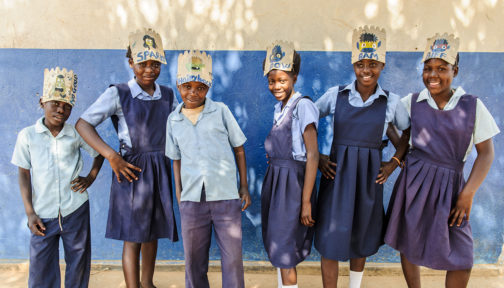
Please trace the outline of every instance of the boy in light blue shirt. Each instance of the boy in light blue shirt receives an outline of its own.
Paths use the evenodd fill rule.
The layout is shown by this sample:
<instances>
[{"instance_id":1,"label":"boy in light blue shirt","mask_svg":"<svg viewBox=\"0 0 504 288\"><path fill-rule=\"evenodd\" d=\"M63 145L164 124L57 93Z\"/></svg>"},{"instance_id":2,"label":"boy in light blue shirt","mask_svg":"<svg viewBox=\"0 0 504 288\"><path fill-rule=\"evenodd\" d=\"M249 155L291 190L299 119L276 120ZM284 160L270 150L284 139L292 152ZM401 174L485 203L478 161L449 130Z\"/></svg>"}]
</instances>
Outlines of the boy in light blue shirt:
<instances>
[{"instance_id":1,"label":"boy in light blue shirt","mask_svg":"<svg viewBox=\"0 0 504 288\"><path fill-rule=\"evenodd\" d=\"M29 287L60 287L59 248L59 239L62 238L65 254L66 269L65 276L65 287L88 287L91 258L89 208L87 189L94 181L103 163L103 158L83 141L73 126L65 123L68 118L75 103L75 95L77 84L77 77L73 72L58 68L44 71L44 91L39 103L44 110L44 116L37 121L35 125L24 128L19 134L11 162L19 168L19 183L22 197L28 219L28 226L31 231L30 250ZM94 159L92 168L87 177L79 177L83 164L80 148L85 149Z\"/></svg>"},{"instance_id":2,"label":"boy in light blue shirt","mask_svg":"<svg viewBox=\"0 0 504 288\"><path fill-rule=\"evenodd\" d=\"M166 156L172 159L176 191L181 217L181 226L185 257L186 287L209 287L207 276L212 225L215 231L217 242L221 252L222 274L222 287L244 287L242 252L241 214L251 203L247 182L245 153L243 148L246 138L226 105L205 97L212 83L212 58L204 52L194 51L187 51L178 57L177 86L183 101L168 118L166 137ZM238 166L240 184L237 190L236 165Z\"/></svg>"}]
</instances>

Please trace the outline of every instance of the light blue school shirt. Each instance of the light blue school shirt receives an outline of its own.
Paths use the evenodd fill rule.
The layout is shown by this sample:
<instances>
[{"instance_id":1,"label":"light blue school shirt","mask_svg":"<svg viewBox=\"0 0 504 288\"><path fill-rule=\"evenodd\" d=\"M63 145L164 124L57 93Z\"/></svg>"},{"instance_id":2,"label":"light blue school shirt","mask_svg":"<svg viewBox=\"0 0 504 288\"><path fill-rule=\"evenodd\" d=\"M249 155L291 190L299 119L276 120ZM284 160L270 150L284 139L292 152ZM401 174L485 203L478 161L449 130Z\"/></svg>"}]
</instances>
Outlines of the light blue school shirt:
<instances>
[{"instance_id":1,"label":"light blue school shirt","mask_svg":"<svg viewBox=\"0 0 504 288\"><path fill-rule=\"evenodd\" d=\"M301 99L293 110L292 117L292 125L291 129L292 139L292 155L295 160L306 162L306 150L304 140L302 135L309 124L314 124L316 129L318 128L319 111L313 102L308 99ZM274 125L280 125L285 118L285 116L292 105L298 98L303 97L301 93L297 92L288 100L284 108L281 101L275 104L274 119Z\"/></svg>"},{"instance_id":2,"label":"light blue school shirt","mask_svg":"<svg viewBox=\"0 0 504 288\"><path fill-rule=\"evenodd\" d=\"M72 125L65 123L63 128L55 138L42 122L45 117L41 117L33 126L26 127L19 132L11 163L25 169L31 170L32 202L35 212L40 218L57 218L60 210L63 217L72 213L88 200L87 191L80 193L71 190L71 181L78 177L83 165L80 148L86 150L93 158L99 155L96 151L86 144Z\"/></svg>"},{"instance_id":3,"label":"light blue school shirt","mask_svg":"<svg viewBox=\"0 0 504 288\"><path fill-rule=\"evenodd\" d=\"M204 108L198 117L195 126L180 112L184 103L180 103L168 118L166 129L166 147L165 152L166 156L174 160L181 160L181 178L182 184L181 201L200 202L202 187L205 186L206 201L230 200L239 198L237 186L237 174L233 148L241 146L245 143L246 138L228 107L220 102L215 102L206 97Z\"/></svg>"},{"instance_id":4,"label":"light blue school shirt","mask_svg":"<svg viewBox=\"0 0 504 288\"><path fill-rule=\"evenodd\" d=\"M407 111L404 105L400 100L400 97L396 94L389 92L388 97L379 84L374 94L372 94L364 103L360 94L356 89L356 81L355 81L347 86L342 90L349 90L349 104L355 107L365 107L369 106L377 99L381 96L387 97L387 103L384 127L382 137L382 139L387 139L386 135L387 127L390 122L400 130L406 130L410 125L410 119ZM334 86L321 96L315 103L320 112L320 118L326 117L328 115L334 115L337 101L337 97L340 87L338 86ZM330 131L332 131L334 124L334 116L331 120L331 124Z\"/></svg>"},{"instance_id":5,"label":"light blue school shirt","mask_svg":"<svg viewBox=\"0 0 504 288\"><path fill-rule=\"evenodd\" d=\"M108 118L114 115L118 117L118 137L120 142L130 147L132 146L127 124L122 109L119 95L117 87L112 86L103 91L105 92L98 97L98 99L79 117L95 127L97 126ZM140 87L135 78L133 78L127 83L131 91L132 97L147 101L157 100L161 98L161 92L159 84L155 83L155 90L153 95L151 96ZM172 106L174 110L178 104L178 101L175 96Z\"/></svg>"}]
</instances>

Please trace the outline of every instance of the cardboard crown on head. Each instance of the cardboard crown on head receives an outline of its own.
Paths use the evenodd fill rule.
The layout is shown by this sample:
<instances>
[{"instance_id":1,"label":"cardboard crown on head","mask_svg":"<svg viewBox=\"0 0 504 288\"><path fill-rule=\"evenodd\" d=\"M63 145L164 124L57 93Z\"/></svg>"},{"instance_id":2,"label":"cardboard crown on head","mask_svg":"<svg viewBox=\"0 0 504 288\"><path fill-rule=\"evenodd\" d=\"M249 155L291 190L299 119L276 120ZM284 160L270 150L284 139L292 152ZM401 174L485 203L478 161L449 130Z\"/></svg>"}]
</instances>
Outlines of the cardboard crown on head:
<instances>
[{"instance_id":1,"label":"cardboard crown on head","mask_svg":"<svg viewBox=\"0 0 504 288\"><path fill-rule=\"evenodd\" d=\"M441 35L437 32L436 35L432 37L427 39L427 45L423 55L422 62L426 61L433 58L438 58L443 60L453 65L456 63L456 57L458 53L459 47L459 38L457 38L452 34L445 33Z\"/></svg>"},{"instance_id":2,"label":"cardboard crown on head","mask_svg":"<svg viewBox=\"0 0 504 288\"><path fill-rule=\"evenodd\" d=\"M201 82L211 88L213 79L212 74L212 59L210 55L203 51L195 50L191 51L185 51L184 53L180 53L178 57L177 80L177 85L193 81Z\"/></svg>"},{"instance_id":3,"label":"cardboard crown on head","mask_svg":"<svg viewBox=\"0 0 504 288\"><path fill-rule=\"evenodd\" d=\"M281 41L275 41L269 46L268 46L266 51L267 53L264 66L264 75L267 75L270 71L275 69L285 71L293 71L294 61L294 47L291 42Z\"/></svg>"},{"instance_id":4,"label":"cardboard crown on head","mask_svg":"<svg viewBox=\"0 0 504 288\"><path fill-rule=\"evenodd\" d=\"M135 64L151 60L157 61L166 64L166 60L162 42L160 35L152 29L143 28L129 35L129 46L131 50L131 54L133 61Z\"/></svg>"},{"instance_id":5,"label":"cardboard crown on head","mask_svg":"<svg viewBox=\"0 0 504 288\"><path fill-rule=\"evenodd\" d=\"M351 63L353 64L358 61L364 59L370 59L385 63L386 53L386 31L378 26L366 26L354 29L352 37L352 52Z\"/></svg>"},{"instance_id":6,"label":"cardboard crown on head","mask_svg":"<svg viewBox=\"0 0 504 288\"><path fill-rule=\"evenodd\" d=\"M50 101L58 101L65 102L73 106L75 105L76 98L77 82L77 75L71 70L66 71L66 68L61 69L58 67L50 69L50 70L46 68L44 71L44 79L43 94L41 98L42 103Z\"/></svg>"}]
</instances>

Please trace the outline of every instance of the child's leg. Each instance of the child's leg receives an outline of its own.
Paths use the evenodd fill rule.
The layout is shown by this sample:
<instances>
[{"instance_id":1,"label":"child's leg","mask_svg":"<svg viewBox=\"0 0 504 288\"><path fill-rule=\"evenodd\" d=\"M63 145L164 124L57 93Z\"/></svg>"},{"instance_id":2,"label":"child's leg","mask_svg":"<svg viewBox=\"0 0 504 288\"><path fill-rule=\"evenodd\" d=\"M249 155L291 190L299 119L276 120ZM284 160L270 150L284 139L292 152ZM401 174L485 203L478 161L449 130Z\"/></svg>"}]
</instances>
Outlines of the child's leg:
<instances>
[{"instance_id":1,"label":"child's leg","mask_svg":"<svg viewBox=\"0 0 504 288\"><path fill-rule=\"evenodd\" d=\"M139 258L141 247L141 243L139 243L124 241L122 259L123 273L125 278L126 286L129 288L139 288Z\"/></svg>"},{"instance_id":2,"label":"child's leg","mask_svg":"<svg viewBox=\"0 0 504 288\"><path fill-rule=\"evenodd\" d=\"M281 269L282 285L296 285L297 283L297 272L295 267L293 268L285 269Z\"/></svg>"},{"instance_id":3,"label":"child's leg","mask_svg":"<svg viewBox=\"0 0 504 288\"><path fill-rule=\"evenodd\" d=\"M467 287L471 272L471 268L467 270L463 270L447 271L445 284L447 288L462 288Z\"/></svg>"},{"instance_id":4,"label":"child's leg","mask_svg":"<svg viewBox=\"0 0 504 288\"><path fill-rule=\"evenodd\" d=\"M321 257L321 270L322 274L323 286L326 288L337 288L338 275L339 271L339 265L338 261L334 260L326 259L328 258Z\"/></svg>"},{"instance_id":5,"label":"child's leg","mask_svg":"<svg viewBox=\"0 0 504 288\"><path fill-rule=\"evenodd\" d=\"M210 212L207 202L198 202L182 201L179 206L181 218L181 227L184 250L185 262L185 266L186 288L208 288L209 284L207 274L208 270L209 252L212 231L211 229L212 225Z\"/></svg>"},{"instance_id":6,"label":"child's leg","mask_svg":"<svg viewBox=\"0 0 504 288\"><path fill-rule=\"evenodd\" d=\"M59 232L60 230L57 218L56 220L45 221L43 222L46 229L44 232L46 236L36 236L32 234L30 240L30 253L29 276L28 286L31 288L46 287L60 287L61 283L59 261L59 241L60 237Z\"/></svg>"},{"instance_id":7,"label":"child's leg","mask_svg":"<svg viewBox=\"0 0 504 288\"><path fill-rule=\"evenodd\" d=\"M90 223L89 204L87 201L79 208L76 211L62 219L62 224L63 230L61 233L65 255L66 268L65 279L65 287L88 287L90 274L91 256L91 244Z\"/></svg>"},{"instance_id":8,"label":"child's leg","mask_svg":"<svg viewBox=\"0 0 504 288\"><path fill-rule=\"evenodd\" d=\"M156 257L157 253L158 242L159 241L155 240L150 242L144 243L141 244L141 252L142 260L141 271L142 269L141 278L141 284L143 288L150 288L154 287L153 280L153 276L154 274Z\"/></svg>"},{"instance_id":9,"label":"child's leg","mask_svg":"<svg viewBox=\"0 0 504 288\"><path fill-rule=\"evenodd\" d=\"M358 288L361 286L361 282L366 259L365 257L361 258L356 258L350 259L350 268L349 287L352 288Z\"/></svg>"},{"instance_id":10,"label":"child's leg","mask_svg":"<svg viewBox=\"0 0 504 288\"><path fill-rule=\"evenodd\" d=\"M419 266L412 263L408 261L406 257L401 253L401 264L404 276L406 281L409 288L420 288L421 286L420 275L420 271Z\"/></svg>"},{"instance_id":11,"label":"child's leg","mask_svg":"<svg viewBox=\"0 0 504 288\"><path fill-rule=\"evenodd\" d=\"M237 288L244 287L244 276L242 254L242 240L241 217L241 203L239 199L234 200L230 200L210 202L211 206L212 221L214 222L215 235L221 254L222 278L222 287L235 287Z\"/></svg>"}]
</instances>

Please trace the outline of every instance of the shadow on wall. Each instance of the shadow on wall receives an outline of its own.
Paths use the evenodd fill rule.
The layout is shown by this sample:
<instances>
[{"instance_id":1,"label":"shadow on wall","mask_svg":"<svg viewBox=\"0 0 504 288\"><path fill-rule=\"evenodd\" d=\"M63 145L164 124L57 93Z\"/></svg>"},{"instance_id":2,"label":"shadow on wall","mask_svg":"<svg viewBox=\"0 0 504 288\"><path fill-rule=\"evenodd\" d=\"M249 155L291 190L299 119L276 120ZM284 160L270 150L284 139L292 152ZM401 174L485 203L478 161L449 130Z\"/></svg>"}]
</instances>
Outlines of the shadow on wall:
<instances>
[{"instance_id":1,"label":"shadow on wall","mask_svg":"<svg viewBox=\"0 0 504 288\"><path fill-rule=\"evenodd\" d=\"M368 0L346 1L285 1L221 0L175 0L87 1L85 6L70 2L50 1L36 2L21 0L2 0L0 4L4 27L0 34L2 48L57 48L116 49L126 46L128 32L142 26L152 27L160 33L167 50L197 49L216 50L261 50L274 40L281 39L293 41L297 49L316 51L349 51L352 29L358 26L372 24L385 27L389 36L388 46L391 51L422 51L425 39L436 32L452 32L462 37L461 50L466 51L501 51L498 41L492 41L499 31L501 15L504 10L504 2L497 0L471 1L467 0L445 1Z\"/></svg>"}]
</instances>

